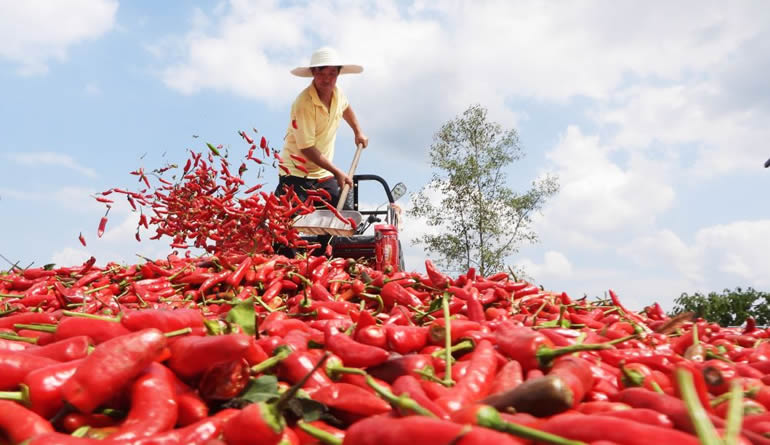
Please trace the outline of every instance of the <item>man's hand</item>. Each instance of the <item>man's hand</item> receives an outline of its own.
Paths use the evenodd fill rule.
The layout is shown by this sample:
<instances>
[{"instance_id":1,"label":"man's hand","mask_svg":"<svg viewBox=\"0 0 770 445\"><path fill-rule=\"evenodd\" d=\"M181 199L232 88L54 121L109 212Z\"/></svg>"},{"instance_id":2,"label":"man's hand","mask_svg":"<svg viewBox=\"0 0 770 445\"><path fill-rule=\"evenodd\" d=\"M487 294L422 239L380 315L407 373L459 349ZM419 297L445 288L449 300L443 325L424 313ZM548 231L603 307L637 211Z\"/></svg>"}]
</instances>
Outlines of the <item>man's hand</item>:
<instances>
[{"instance_id":1,"label":"man's hand","mask_svg":"<svg viewBox=\"0 0 770 445\"><path fill-rule=\"evenodd\" d=\"M368 145L368 138L364 133L360 132L355 135L355 144L357 147L360 143L365 149Z\"/></svg>"},{"instance_id":2,"label":"man's hand","mask_svg":"<svg viewBox=\"0 0 770 445\"><path fill-rule=\"evenodd\" d=\"M353 184L352 178L340 170L338 168L337 170L334 174L336 180L337 180L340 190L341 191L344 187L345 183L351 187L354 185Z\"/></svg>"}]
</instances>

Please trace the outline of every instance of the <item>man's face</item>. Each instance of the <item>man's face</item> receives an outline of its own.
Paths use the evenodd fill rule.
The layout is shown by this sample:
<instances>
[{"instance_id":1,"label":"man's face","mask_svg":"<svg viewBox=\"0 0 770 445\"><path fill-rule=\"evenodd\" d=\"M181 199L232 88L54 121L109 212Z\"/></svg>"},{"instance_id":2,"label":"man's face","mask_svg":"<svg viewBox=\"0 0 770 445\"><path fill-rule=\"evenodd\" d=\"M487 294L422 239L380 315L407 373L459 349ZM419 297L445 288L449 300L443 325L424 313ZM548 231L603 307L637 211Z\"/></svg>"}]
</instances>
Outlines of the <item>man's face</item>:
<instances>
[{"instance_id":1,"label":"man's face","mask_svg":"<svg viewBox=\"0 0 770 445\"><path fill-rule=\"evenodd\" d=\"M333 66L329 66L325 67L320 67L313 70L314 85L315 85L317 91L321 94L330 94L333 90L336 84L336 81L339 74L339 67Z\"/></svg>"}]
</instances>

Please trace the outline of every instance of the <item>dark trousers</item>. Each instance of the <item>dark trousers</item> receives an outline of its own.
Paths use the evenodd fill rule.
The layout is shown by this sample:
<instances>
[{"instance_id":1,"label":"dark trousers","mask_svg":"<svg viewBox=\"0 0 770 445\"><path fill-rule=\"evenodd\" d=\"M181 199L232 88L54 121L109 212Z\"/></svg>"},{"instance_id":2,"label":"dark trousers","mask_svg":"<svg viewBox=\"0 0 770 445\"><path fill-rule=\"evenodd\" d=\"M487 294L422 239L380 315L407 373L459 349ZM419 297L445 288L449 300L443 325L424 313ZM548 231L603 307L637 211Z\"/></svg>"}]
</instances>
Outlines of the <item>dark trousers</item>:
<instances>
[{"instance_id":1,"label":"dark trousers","mask_svg":"<svg viewBox=\"0 0 770 445\"><path fill-rule=\"evenodd\" d=\"M303 178L289 175L279 176L279 182L275 191L275 196L280 196L286 193L288 187L293 187L294 191L300 200L304 202L308 196L305 190L314 189L325 189L330 195L332 199L328 202L336 207L341 192L335 177L331 178L319 183L316 179ZM323 207L323 204L316 203L316 207Z\"/></svg>"}]
</instances>

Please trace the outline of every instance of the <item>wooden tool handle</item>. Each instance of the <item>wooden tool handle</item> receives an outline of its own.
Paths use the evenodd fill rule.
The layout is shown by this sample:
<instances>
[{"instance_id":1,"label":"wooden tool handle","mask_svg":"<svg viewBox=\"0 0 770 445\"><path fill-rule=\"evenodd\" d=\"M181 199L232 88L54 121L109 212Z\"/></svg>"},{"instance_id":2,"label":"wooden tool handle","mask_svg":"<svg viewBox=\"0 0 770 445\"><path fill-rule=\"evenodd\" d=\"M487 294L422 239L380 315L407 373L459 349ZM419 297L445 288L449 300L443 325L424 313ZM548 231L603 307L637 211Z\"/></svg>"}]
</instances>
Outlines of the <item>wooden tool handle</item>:
<instances>
[{"instance_id":1,"label":"wooden tool handle","mask_svg":"<svg viewBox=\"0 0 770 445\"><path fill-rule=\"evenodd\" d=\"M363 144L358 144L348 175L352 179L358 164L363 147ZM343 188L340 194L339 200L337 206L337 210L342 210L350 188L350 186L346 183Z\"/></svg>"}]
</instances>

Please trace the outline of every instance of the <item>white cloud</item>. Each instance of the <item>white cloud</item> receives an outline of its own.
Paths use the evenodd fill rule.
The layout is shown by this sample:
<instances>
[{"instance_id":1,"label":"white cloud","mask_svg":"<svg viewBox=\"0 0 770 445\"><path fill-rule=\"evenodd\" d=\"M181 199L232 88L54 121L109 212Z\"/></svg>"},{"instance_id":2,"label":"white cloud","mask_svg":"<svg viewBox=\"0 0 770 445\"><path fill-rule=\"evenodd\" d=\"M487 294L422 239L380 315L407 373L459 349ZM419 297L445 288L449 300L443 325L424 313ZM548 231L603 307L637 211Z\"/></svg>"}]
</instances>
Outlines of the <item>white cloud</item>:
<instances>
[{"instance_id":1,"label":"white cloud","mask_svg":"<svg viewBox=\"0 0 770 445\"><path fill-rule=\"evenodd\" d=\"M538 282L542 282L551 279L563 279L571 277L573 273L573 267L571 263L564 253L555 251L546 251L544 255L542 263L536 263L529 258L525 258L517 262L517 266L523 268L527 275L531 276Z\"/></svg>"},{"instance_id":2,"label":"white cloud","mask_svg":"<svg viewBox=\"0 0 770 445\"><path fill-rule=\"evenodd\" d=\"M50 59L61 61L65 59L69 47L85 40L98 38L114 27L118 4L117 0L70 0L66 1L36 0L15 1L11 0L2 0L0 4L0 56L20 65L20 71L24 74L39 74L47 72Z\"/></svg>"},{"instance_id":3,"label":"white cloud","mask_svg":"<svg viewBox=\"0 0 770 445\"><path fill-rule=\"evenodd\" d=\"M51 257L51 262L55 263L59 267L71 266L83 263L91 257L88 249L84 248L77 248L67 247L53 253Z\"/></svg>"},{"instance_id":4,"label":"white cloud","mask_svg":"<svg viewBox=\"0 0 770 445\"><path fill-rule=\"evenodd\" d=\"M196 9L190 21L192 28L185 36L171 37L181 45L169 55L174 61L162 70L165 83L189 95L202 89L225 91L283 106L291 100L305 81L294 79L286 72L293 66L305 63L315 46L332 44L344 55L366 66L363 77L349 76L341 82L351 91L353 100L384 135L391 131L409 134L432 127L464 109L469 103L484 103L494 118L501 117L505 124L516 122L517 116L505 103L514 96L564 102L575 96L606 99L631 76L680 80L694 71L707 71L720 65L726 56L762 30L762 21L751 13L751 6L726 10L719 5L696 2L659 3L653 8L639 4L597 2L551 5L533 1L438 2L416 1L403 7L388 1L353 2L342 0L321 3L300 1L289 6L276 1L233 0L213 14Z\"/></svg>"},{"instance_id":5,"label":"white cloud","mask_svg":"<svg viewBox=\"0 0 770 445\"><path fill-rule=\"evenodd\" d=\"M705 257L713 261L715 267L720 274L711 279L718 288L730 286L729 281L741 286L750 285L757 287L765 287L770 286L770 277L767 272L770 268L770 258L767 254L767 246L770 239L770 219L752 221L738 221L706 228L698 231L695 237L697 249L706 252Z\"/></svg>"},{"instance_id":6,"label":"white cloud","mask_svg":"<svg viewBox=\"0 0 770 445\"><path fill-rule=\"evenodd\" d=\"M647 150L652 146L663 144L663 149L671 151L681 144L693 144L697 149L697 159L690 172L695 177L711 176L736 170L757 170L766 157L768 152L765 142L770 138L770 129L764 124L770 116L760 108L730 108L713 104L724 100L731 94L713 80L695 83L667 86L635 85L618 92L610 103L593 115L599 123L617 126L617 131L612 140L613 145L638 150Z\"/></svg>"},{"instance_id":7,"label":"white cloud","mask_svg":"<svg viewBox=\"0 0 770 445\"><path fill-rule=\"evenodd\" d=\"M560 192L548 203L540 222L551 227L550 233L557 231L578 232L573 238L580 239L592 234L650 226L654 223L657 215L670 207L675 197L674 189L668 182L666 164L639 156L630 158L627 168L623 168L611 159L612 149L601 143L598 137L584 135L578 126L570 126L555 148L547 153L546 157L554 164L560 185Z\"/></svg>"},{"instance_id":8,"label":"white cloud","mask_svg":"<svg viewBox=\"0 0 770 445\"><path fill-rule=\"evenodd\" d=\"M21 165L33 166L48 165L66 168L89 177L95 178L99 175L91 168L81 165L70 156L65 154L52 152L29 152L27 153L15 153L7 154L8 159Z\"/></svg>"}]
</instances>

